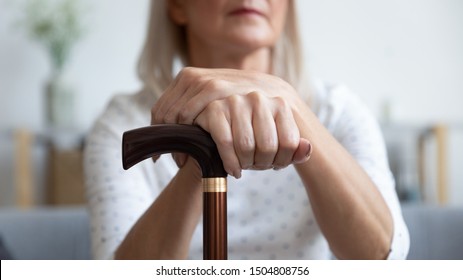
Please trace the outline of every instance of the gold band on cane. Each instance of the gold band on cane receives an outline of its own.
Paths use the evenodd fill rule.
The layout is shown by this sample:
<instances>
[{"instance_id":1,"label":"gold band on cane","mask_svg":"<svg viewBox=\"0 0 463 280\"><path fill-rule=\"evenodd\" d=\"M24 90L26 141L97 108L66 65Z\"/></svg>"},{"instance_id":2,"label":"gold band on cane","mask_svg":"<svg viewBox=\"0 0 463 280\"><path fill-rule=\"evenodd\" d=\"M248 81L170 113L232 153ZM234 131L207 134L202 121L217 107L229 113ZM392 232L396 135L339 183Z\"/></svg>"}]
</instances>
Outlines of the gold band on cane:
<instances>
[{"instance_id":1,"label":"gold band on cane","mask_svg":"<svg viewBox=\"0 0 463 280\"><path fill-rule=\"evenodd\" d=\"M226 178L219 177L217 178L203 178L202 180L203 192L227 192L227 182Z\"/></svg>"}]
</instances>

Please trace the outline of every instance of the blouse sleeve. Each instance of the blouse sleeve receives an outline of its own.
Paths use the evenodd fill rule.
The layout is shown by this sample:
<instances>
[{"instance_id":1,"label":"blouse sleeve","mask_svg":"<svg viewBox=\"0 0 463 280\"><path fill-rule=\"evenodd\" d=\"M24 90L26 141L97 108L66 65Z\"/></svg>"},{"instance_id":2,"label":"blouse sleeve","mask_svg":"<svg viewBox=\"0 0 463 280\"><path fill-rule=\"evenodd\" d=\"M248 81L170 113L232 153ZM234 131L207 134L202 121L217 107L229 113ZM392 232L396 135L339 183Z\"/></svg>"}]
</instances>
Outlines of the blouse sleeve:
<instances>
[{"instance_id":1,"label":"blouse sleeve","mask_svg":"<svg viewBox=\"0 0 463 280\"><path fill-rule=\"evenodd\" d=\"M390 210L393 220L393 232L388 259L405 259L408 253L410 240L408 230L403 218L400 205L395 188L395 182L389 167L384 140L379 125L373 116L357 96L351 94L347 88L343 87L334 87L330 92L330 104L325 115L325 121L328 129L332 132L334 136L349 152L357 161L370 177L379 190Z\"/></svg>"},{"instance_id":2,"label":"blouse sleeve","mask_svg":"<svg viewBox=\"0 0 463 280\"><path fill-rule=\"evenodd\" d=\"M123 107L119 102L113 100L104 113L95 124L87 139L84 154L84 168L88 209L90 218L92 249L93 257L97 259L105 259L112 258L115 251L125 236L138 218L147 209L155 195L152 190L158 189L156 180L149 180L150 173L145 171L149 168L150 161L143 162L126 171L122 169L121 144L122 131L135 128L129 123L132 118L128 115L128 111L125 107L130 105L126 102Z\"/></svg>"}]
</instances>

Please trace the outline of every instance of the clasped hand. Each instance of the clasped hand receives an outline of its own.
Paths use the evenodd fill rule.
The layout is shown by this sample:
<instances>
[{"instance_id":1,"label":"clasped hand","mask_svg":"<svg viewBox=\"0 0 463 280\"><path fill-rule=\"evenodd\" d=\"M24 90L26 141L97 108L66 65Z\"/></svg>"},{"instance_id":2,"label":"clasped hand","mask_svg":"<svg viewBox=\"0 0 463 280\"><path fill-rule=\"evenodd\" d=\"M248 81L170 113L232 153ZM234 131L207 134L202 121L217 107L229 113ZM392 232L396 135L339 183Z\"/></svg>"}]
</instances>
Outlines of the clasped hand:
<instances>
[{"instance_id":1,"label":"clasped hand","mask_svg":"<svg viewBox=\"0 0 463 280\"><path fill-rule=\"evenodd\" d=\"M280 169L294 163L301 163L307 160L311 152L311 146L308 140L300 137L298 125L293 115L302 101L298 96L294 88L278 77L258 72L229 69L207 69L187 67L182 70L156 103L152 109L152 124L193 124L198 125L210 133L215 142L227 173L237 178L241 177L241 170L246 169L264 170L269 169ZM182 165L186 160L186 155L176 155L177 164Z\"/></svg>"}]
</instances>

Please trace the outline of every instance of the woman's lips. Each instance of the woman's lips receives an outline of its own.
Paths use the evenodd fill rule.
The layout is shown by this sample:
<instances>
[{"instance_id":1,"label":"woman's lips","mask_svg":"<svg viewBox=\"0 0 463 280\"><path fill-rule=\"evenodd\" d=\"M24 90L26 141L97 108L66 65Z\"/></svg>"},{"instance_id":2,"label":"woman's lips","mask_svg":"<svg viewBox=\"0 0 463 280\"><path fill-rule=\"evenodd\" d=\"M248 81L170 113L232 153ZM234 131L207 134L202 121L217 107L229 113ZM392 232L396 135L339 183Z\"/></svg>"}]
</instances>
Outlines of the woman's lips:
<instances>
[{"instance_id":1,"label":"woman's lips","mask_svg":"<svg viewBox=\"0 0 463 280\"><path fill-rule=\"evenodd\" d=\"M250 15L254 15L263 16L263 14L259 11L254 9L248 8L239 8L229 13L229 15L235 16Z\"/></svg>"}]
</instances>

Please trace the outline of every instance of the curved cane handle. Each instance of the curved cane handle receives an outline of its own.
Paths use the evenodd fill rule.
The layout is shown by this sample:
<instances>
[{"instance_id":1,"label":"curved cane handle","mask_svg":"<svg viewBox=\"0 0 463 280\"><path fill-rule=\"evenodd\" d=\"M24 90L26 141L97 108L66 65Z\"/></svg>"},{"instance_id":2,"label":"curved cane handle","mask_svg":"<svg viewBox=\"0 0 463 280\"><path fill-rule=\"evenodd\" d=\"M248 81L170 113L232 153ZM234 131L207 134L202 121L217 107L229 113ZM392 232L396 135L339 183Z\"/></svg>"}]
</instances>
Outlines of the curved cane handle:
<instances>
[{"instance_id":1,"label":"curved cane handle","mask_svg":"<svg viewBox=\"0 0 463 280\"><path fill-rule=\"evenodd\" d=\"M127 169L141 161L152 156L166 153L179 152L188 154L196 160L202 169L203 199L203 258L207 260L222 260L227 259L228 255L227 248L227 203L226 180L227 175L214 141L208 133L202 129L196 126L173 124L175 125L156 125L140 128L123 133L122 146L123 168Z\"/></svg>"},{"instance_id":2,"label":"curved cane handle","mask_svg":"<svg viewBox=\"0 0 463 280\"><path fill-rule=\"evenodd\" d=\"M215 144L209 133L197 126L173 124L166 125L162 124L144 127L128 131L123 134L122 147L123 168L127 170L134 165L143 160L159 154L178 152L189 154L197 161L201 168L203 178L207 178L228 177Z\"/></svg>"}]
</instances>

